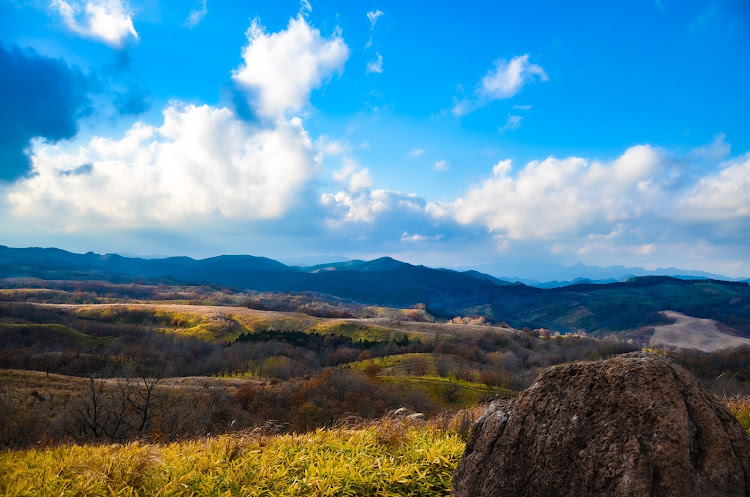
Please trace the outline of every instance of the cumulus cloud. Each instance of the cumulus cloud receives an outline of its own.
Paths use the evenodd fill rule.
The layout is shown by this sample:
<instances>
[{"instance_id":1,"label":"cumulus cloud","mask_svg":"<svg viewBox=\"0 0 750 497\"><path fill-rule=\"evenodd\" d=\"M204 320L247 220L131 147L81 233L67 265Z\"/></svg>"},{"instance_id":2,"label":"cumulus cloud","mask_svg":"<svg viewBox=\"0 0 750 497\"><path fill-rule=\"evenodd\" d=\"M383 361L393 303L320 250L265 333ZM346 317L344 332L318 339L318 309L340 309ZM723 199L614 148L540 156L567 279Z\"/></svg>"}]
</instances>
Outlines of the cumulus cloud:
<instances>
[{"instance_id":1,"label":"cumulus cloud","mask_svg":"<svg viewBox=\"0 0 750 497\"><path fill-rule=\"evenodd\" d=\"M354 193L364 189L370 188L373 184L369 172L369 168L361 168L357 162L349 157L343 160L343 166L340 170L336 171L332 174L333 179L341 183L348 183L347 190Z\"/></svg>"},{"instance_id":2,"label":"cumulus cloud","mask_svg":"<svg viewBox=\"0 0 750 497\"><path fill-rule=\"evenodd\" d=\"M415 213L423 213L425 202L417 195L380 189L370 190L373 184L368 168L362 168L354 159L346 157L342 162L343 167L332 173L333 180L345 186L345 189L336 193L323 193L319 199L321 205L328 209L329 215L327 222L330 227L338 227L350 223L373 223L379 215L390 211L405 210Z\"/></svg>"},{"instance_id":3,"label":"cumulus cloud","mask_svg":"<svg viewBox=\"0 0 750 497\"><path fill-rule=\"evenodd\" d=\"M419 195L383 189L371 190L371 179L360 185L349 182L361 168L355 163L344 161L344 167L334 173L334 179L346 187L335 193L323 193L319 204L328 211L327 224L332 234L346 233L359 243L400 244L430 243L489 244L498 252L509 254L531 253L585 258L588 263L609 264L616 260L633 264L672 265L669 255L693 245L695 256L707 261L721 250L730 255L746 242L750 215L750 154L718 166L698 180L683 181L679 176L691 154L679 156L649 145L637 145L627 149L618 157L607 161L578 157L537 159L515 169L511 160L501 160L494 165L490 176L471 187L453 202L427 202ZM712 233L722 232L720 242Z\"/></svg>"},{"instance_id":4,"label":"cumulus cloud","mask_svg":"<svg viewBox=\"0 0 750 497\"><path fill-rule=\"evenodd\" d=\"M119 0L101 0L77 1L53 0L49 7L61 16L68 29L81 36L98 40L117 49L122 46L127 38L131 37L137 41L139 36L134 27L132 19L132 12L127 1Z\"/></svg>"},{"instance_id":5,"label":"cumulus cloud","mask_svg":"<svg viewBox=\"0 0 750 497\"><path fill-rule=\"evenodd\" d=\"M498 251L519 254L546 246L550 255L585 259L587 263L610 265L615 261L632 265L663 267L679 264L686 269L701 267L735 274L740 270L728 264L746 250L750 228L750 154L704 168L696 179L693 161L720 156L728 149L720 140L707 148L710 153L702 155L703 148L680 155L647 145L633 146L613 160L603 161L578 157L537 159L515 169L511 160L500 160L492 169L492 174L471 187L453 202L429 202L424 210L439 223L453 220L469 232L472 227L481 228L493 239ZM674 262L675 253L684 255L681 262Z\"/></svg>"},{"instance_id":6,"label":"cumulus cloud","mask_svg":"<svg viewBox=\"0 0 750 497\"><path fill-rule=\"evenodd\" d=\"M479 94L490 99L505 99L516 95L524 84L536 76L544 82L548 79L547 74L541 66L534 64L528 62L529 54L523 54L525 55L513 57L510 62L500 59L496 61L494 70L490 70L482 79L478 90Z\"/></svg>"},{"instance_id":7,"label":"cumulus cloud","mask_svg":"<svg viewBox=\"0 0 750 497\"><path fill-rule=\"evenodd\" d=\"M426 209L435 217L450 217L464 225L476 223L484 225L491 232L501 234L511 239L542 239L585 232L593 232L622 221L635 218L658 205L661 190L657 179L663 169L662 153L646 144L629 148L620 158L607 163L577 158L558 159L551 157L544 160L529 162L514 178L509 174L513 164L508 160L499 162L493 169L493 175L469 189L465 196L449 203L430 203Z\"/></svg>"},{"instance_id":8,"label":"cumulus cloud","mask_svg":"<svg viewBox=\"0 0 750 497\"><path fill-rule=\"evenodd\" d=\"M34 221L54 229L73 230L94 228L99 225L135 228L154 225L183 225L201 218L254 220L275 219L281 217L298 202L300 193L319 168L314 158L314 147L298 118L276 122L273 128L255 128L241 120L230 110L206 105L198 106L173 102L163 111L164 121L160 128L138 122L120 140L96 137L86 144L35 144L32 157L34 175L13 185L7 197L13 216Z\"/></svg>"},{"instance_id":9,"label":"cumulus cloud","mask_svg":"<svg viewBox=\"0 0 750 497\"><path fill-rule=\"evenodd\" d=\"M207 7L207 0L200 0L197 8L192 8L184 24L187 28L191 29L200 23L208 12Z\"/></svg>"},{"instance_id":10,"label":"cumulus cloud","mask_svg":"<svg viewBox=\"0 0 750 497\"><path fill-rule=\"evenodd\" d=\"M514 57L509 61L500 58L494 62L494 68L489 70L479 83L471 97L458 100L453 104L452 113L456 116L462 116L492 101L507 99L516 95L525 84L537 78L542 81L547 81L548 77L544 69L540 66L529 62L529 54Z\"/></svg>"},{"instance_id":11,"label":"cumulus cloud","mask_svg":"<svg viewBox=\"0 0 750 497\"><path fill-rule=\"evenodd\" d=\"M378 52L376 52L376 59L367 63L366 73L383 73L383 59L382 55Z\"/></svg>"},{"instance_id":12,"label":"cumulus cloud","mask_svg":"<svg viewBox=\"0 0 750 497\"><path fill-rule=\"evenodd\" d=\"M379 189L377 190L364 190L355 192L349 191L341 191L335 194L327 193L321 195L320 200L322 204L332 209L337 216L329 218L329 225L339 225L350 222L369 223L375 221L377 215L390 211L401 210L411 211L416 214L424 211L424 200L414 194Z\"/></svg>"},{"instance_id":13,"label":"cumulus cloud","mask_svg":"<svg viewBox=\"0 0 750 497\"><path fill-rule=\"evenodd\" d=\"M426 201L417 194L383 189L372 189L373 182L368 168L363 168L356 160L346 156L342 161L342 167L332 172L331 177L341 188L337 193L324 193L319 196L319 206L323 208L328 235L337 238L341 244L370 248L387 246L400 247L405 243L424 242L435 242L443 238L442 229L444 225L454 225L452 221L445 223L438 223L425 211Z\"/></svg>"},{"instance_id":14,"label":"cumulus cloud","mask_svg":"<svg viewBox=\"0 0 750 497\"><path fill-rule=\"evenodd\" d=\"M297 111L307 104L312 90L319 87L332 76L343 71L344 64L349 55L349 50L338 30L329 38L324 38L318 30L310 26L304 17L299 16L290 20L286 29L276 33L267 33L257 18L253 21L246 34L249 43L241 51L245 63L231 73L233 80L245 90L255 109L262 116L272 118L282 117L287 111Z\"/></svg>"},{"instance_id":15,"label":"cumulus cloud","mask_svg":"<svg viewBox=\"0 0 750 497\"><path fill-rule=\"evenodd\" d=\"M416 194L384 189L372 189L372 181L368 168L362 168L354 159L346 158L342 161L343 167L332 173L332 179L344 188L335 193L322 193L319 198L319 204L325 212L325 223L328 229L328 235L337 238L340 243L374 247L382 247L394 243L398 246L404 242L435 241L443 238L441 234L423 234L427 231L437 229L425 209L426 201Z\"/></svg>"},{"instance_id":16,"label":"cumulus cloud","mask_svg":"<svg viewBox=\"0 0 750 497\"><path fill-rule=\"evenodd\" d=\"M750 219L750 152L734 160L723 164L723 168L716 174L701 178L679 203L680 207L688 209L694 219L713 220Z\"/></svg>"},{"instance_id":17,"label":"cumulus cloud","mask_svg":"<svg viewBox=\"0 0 750 497\"><path fill-rule=\"evenodd\" d=\"M64 61L45 57L30 49L24 50L14 46L7 49L0 44L0 73L4 75L0 80L0 105L3 115L0 131L0 180L13 180L27 173L30 168L30 162L24 151L33 137L41 137L50 142L72 137L78 132L78 118L87 112L91 101L88 90L91 85L89 79L78 69L69 67Z\"/></svg>"}]
</instances>

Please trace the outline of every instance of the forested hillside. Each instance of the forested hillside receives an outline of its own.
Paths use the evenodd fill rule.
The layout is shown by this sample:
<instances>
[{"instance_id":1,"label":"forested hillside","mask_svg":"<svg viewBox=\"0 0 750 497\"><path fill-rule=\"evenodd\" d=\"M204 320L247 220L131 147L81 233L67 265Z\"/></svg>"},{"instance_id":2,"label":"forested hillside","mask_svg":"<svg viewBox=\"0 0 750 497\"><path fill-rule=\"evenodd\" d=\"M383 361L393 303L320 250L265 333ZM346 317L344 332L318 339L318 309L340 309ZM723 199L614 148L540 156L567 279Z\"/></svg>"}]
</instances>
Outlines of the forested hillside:
<instances>
[{"instance_id":1,"label":"forested hillside","mask_svg":"<svg viewBox=\"0 0 750 497\"><path fill-rule=\"evenodd\" d=\"M47 280L97 280L120 283L212 285L238 292L316 292L363 304L406 308L422 304L435 317L449 319L458 316L482 316L494 323L506 323L514 327L544 328L563 333L575 331L603 335L641 329L666 322L660 311L675 311L699 318L712 319L726 326L730 332L750 337L750 285L744 282L647 276L619 283L574 285L557 288L543 289L517 284L509 284L475 271L464 272L415 266L388 258L327 264L303 268L286 266L270 259L250 256L223 256L201 260L179 257L160 259L125 258L117 255L75 254L55 249L14 249L0 246L0 277L5 277L2 287L27 286L28 282L14 282L14 278L35 277Z\"/></svg>"}]
</instances>

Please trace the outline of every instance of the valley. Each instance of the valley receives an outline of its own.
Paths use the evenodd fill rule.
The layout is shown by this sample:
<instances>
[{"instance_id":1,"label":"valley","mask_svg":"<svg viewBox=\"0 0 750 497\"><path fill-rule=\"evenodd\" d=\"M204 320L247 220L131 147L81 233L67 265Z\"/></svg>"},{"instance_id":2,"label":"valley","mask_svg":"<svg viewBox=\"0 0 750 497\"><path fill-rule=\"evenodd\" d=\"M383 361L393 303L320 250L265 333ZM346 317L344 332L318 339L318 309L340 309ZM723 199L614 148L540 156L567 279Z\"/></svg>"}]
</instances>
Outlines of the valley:
<instances>
[{"instance_id":1,"label":"valley","mask_svg":"<svg viewBox=\"0 0 750 497\"><path fill-rule=\"evenodd\" d=\"M0 492L39 494L39 471L56 473L41 493L99 495L105 486L116 492L155 493L157 485L175 494L223 492L293 495L310 491L316 495L337 495L345 491L443 495L447 490L472 425L491 399L514 399L550 366L608 358L644 348L673 358L727 404L750 431L750 367L747 284L716 281L642 277L625 283L576 285L546 290L495 282L480 275L412 267L396 261L374 261L355 270L326 270L326 284L339 294L308 290L272 291L262 285L277 276L248 272L241 288L215 284L211 276L202 284L144 279L124 281L113 275L98 280L44 279L17 273L0 281L0 447ZM242 472L247 465L258 466L257 474ZM376 281L376 289L358 288ZM191 463L178 454L191 454Z\"/></svg>"}]
</instances>

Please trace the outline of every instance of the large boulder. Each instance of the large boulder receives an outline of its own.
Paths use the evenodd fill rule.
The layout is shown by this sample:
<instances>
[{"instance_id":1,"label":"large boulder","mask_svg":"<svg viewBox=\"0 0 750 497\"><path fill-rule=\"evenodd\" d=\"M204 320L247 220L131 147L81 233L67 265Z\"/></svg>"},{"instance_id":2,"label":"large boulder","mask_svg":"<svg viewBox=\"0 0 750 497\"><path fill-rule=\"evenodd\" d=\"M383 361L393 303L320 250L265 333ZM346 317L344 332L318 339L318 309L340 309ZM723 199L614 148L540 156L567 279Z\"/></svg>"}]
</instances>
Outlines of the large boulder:
<instances>
[{"instance_id":1,"label":"large boulder","mask_svg":"<svg viewBox=\"0 0 750 497\"><path fill-rule=\"evenodd\" d=\"M638 352L600 361L557 366L546 369L532 386L514 401L494 401L473 427L465 453L454 475L452 495L459 497L510 496L516 497L601 496L750 497L750 439L736 419L684 369L664 356Z\"/></svg>"}]
</instances>

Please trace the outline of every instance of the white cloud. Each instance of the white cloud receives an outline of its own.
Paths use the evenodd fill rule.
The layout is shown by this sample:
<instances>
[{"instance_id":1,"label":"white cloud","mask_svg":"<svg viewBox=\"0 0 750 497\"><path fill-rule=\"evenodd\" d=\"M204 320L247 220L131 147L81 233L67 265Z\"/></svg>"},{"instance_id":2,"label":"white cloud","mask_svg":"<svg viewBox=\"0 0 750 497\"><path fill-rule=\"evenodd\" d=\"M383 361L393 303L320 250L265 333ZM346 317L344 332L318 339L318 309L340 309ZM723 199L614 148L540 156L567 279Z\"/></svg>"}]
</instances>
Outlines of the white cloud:
<instances>
[{"instance_id":1,"label":"white cloud","mask_svg":"<svg viewBox=\"0 0 750 497\"><path fill-rule=\"evenodd\" d=\"M513 106L513 109L527 111L531 109L532 107L532 105L519 105L517 104Z\"/></svg>"},{"instance_id":2,"label":"white cloud","mask_svg":"<svg viewBox=\"0 0 750 497\"><path fill-rule=\"evenodd\" d=\"M332 174L333 179L341 183L348 182L347 190L350 192L357 192L364 189L370 188L372 185L372 181L370 177L368 168L360 168L359 164L354 160L350 158L346 158L343 162L343 166L340 170L336 171Z\"/></svg>"},{"instance_id":3,"label":"white cloud","mask_svg":"<svg viewBox=\"0 0 750 497\"><path fill-rule=\"evenodd\" d=\"M132 21L132 12L126 0L90 0L85 2L77 1L52 0L49 8L61 15L68 29L81 36L99 40L111 46L119 48L130 35L137 40L138 36Z\"/></svg>"},{"instance_id":4,"label":"white cloud","mask_svg":"<svg viewBox=\"0 0 750 497\"><path fill-rule=\"evenodd\" d=\"M418 242L425 241L426 237L422 235L418 234L409 235L408 232L404 232L401 237L401 241L412 242Z\"/></svg>"},{"instance_id":5,"label":"white cloud","mask_svg":"<svg viewBox=\"0 0 750 497\"><path fill-rule=\"evenodd\" d=\"M503 134L508 131L517 129L517 128L521 127L521 122L524 116L513 115L509 114L507 120L505 124L499 128L499 133Z\"/></svg>"},{"instance_id":6,"label":"white cloud","mask_svg":"<svg viewBox=\"0 0 750 497\"><path fill-rule=\"evenodd\" d=\"M348 143L333 139L325 135L321 135L316 142L316 150L317 148L316 160L320 162L327 156L341 156L351 151L351 147Z\"/></svg>"},{"instance_id":7,"label":"white cloud","mask_svg":"<svg viewBox=\"0 0 750 497\"><path fill-rule=\"evenodd\" d=\"M319 87L334 74L342 72L344 64L349 55L349 50L338 30L329 38L323 38L318 30L310 26L302 16L290 20L286 30L270 34L266 33L264 27L255 19L246 33L249 42L241 51L245 63L233 72L232 78L241 87L246 90L256 111L265 117L278 118L288 111L297 111L308 103L309 95L312 90Z\"/></svg>"},{"instance_id":8,"label":"white cloud","mask_svg":"<svg viewBox=\"0 0 750 497\"><path fill-rule=\"evenodd\" d=\"M367 12L367 17L369 20L371 24L371 29L374 29L378 19L384 14L383 12L379 10L374 10L376 11L371 11Z\"/></svg>"},{"instance_id":9,"label":"white cloud","mask_svg":"<svg viewBox=\"0 0 750 497\"><path fill-rule=\"evenodd\" d=\"M301 8L302 11L305 12L310 12L312 11L312 7L309 1L307 0L300 0Z\"/></svg>"},{"instance_id":10,"label":"white cloud","mask_svg":"<svg viewBox=\"0 0 750 497\"><path fill-rule=\"evenodd\" d=\"M512 167L512 160L508 159L499 161L493 168L492 171L495 176L505 176L511 171Z\"/></svg>"},{"instance_id":11,"label":"white cloud","mask_svg":"<svg viewBox=\"0 0 750 497\"><path fill-rule=\"evenodd\" d=\"M97 226L132 228L149 227L155 224L183 226L202 218L218 221L223 218L246 220L276 219L286 214L299 200L300 195L320 167L314 158L315 149L298 118L276 122L273 128L254 128L225 108L189 105L173 102L164 110L164 124L159 128L138 122L120 140L96 137L86 144L68 143L53 145L37 143L32 152L33 176L13 184L7 199L15 217L34 221L51 229L93 229Z\"/></svg>"},{"instance_id":12,"label":"white cloud","mask_svg":"<svg viewBox=\"0 0 750 497\"><path fill-rule=\"evenodd\" d=\"M370 177L368 168L363 168L352 173L349 183L348 190L352 192L356 192L366 188L370 188L373 183Z\"/></svg>"},{"instance_id":13,"label":"white cloud","mask_svg":"<svg viewBox=\"0 0 750 497\"><path fill-rule=\"evenodd\" d=\"M416 148L416 149L411 150L407 155L412 158L422 156L425 152L425 150L420 148Z\"/></svg>"},{"instance_id":14,"label":"white cloud","mask_svg":"<svg viewBox=\"0 0 750 497\"><path fill-rule=\"evenodd\" d=\"M383 66L383 59L382 55L378 52L376 52L376 59L367 63L366 73L371 73L373 72L378 73L382 73L383 71L382 64Z\"/></svg>"},{"instance_id":15,"label":"white cloud","mask_svg":"<svg viewBox=\"0 0 750 497\"><path fill-rule=\"evenodd\" d=\"M438 171L446 171L450 169L450 164L445 160L437 160L433 165L433 169L437 170Z\"/></svg>"},{"instance_id":16,"label":"white cloud","mask_svg":"<svg viewBox=\"0 0 750 497\"><path fill-rule=\"evenodd\" d=\"M740 218L750 219L750 152L737 159L724 164L722 168L717 174L701 178L680 202L679 207L687 209L695 219L715 220L724 220Z\"/></svg>"},{"instance_id":17,"label":"white cloud","mask_svg":"<svg viewBox=\"0 0 750 497\"><path fill-rule=\"evenodd\" d=\"M499 58L494 63L495 67L487 72L475 90L472 97L459 100L453 103L452 113L457 116L462 116L492 101L507 99L516 95L526 83L536 78L545 81L549 80L547 74L541 66L529 62L529 54L513 57L509 62Z\"/></svg>"},{"instance_id":18,"label":"white cloud","mask_svg":"<svg viewBox=\"0 0 750 497\"><path fill-rule=\"evenodd\" d=\"M191 29L200 23L207 13L207 0L199 0L199 7L191 9L189 15L184 24L187 27Z\"/></svg>"},{"instance_id":19,"label":"white cloud","mask_svg":"<svg viewBox=\"0 0 750 497\"><path fill-rule=\"evenodd\" d=\"M645 244L634 248L634 252L638 255L648 255L654 252L655 245L652 243L648 244Z\"/></svg>"},{"instance_id":20,"label":"white cloud","mask_svg":"<svg viewBox=\"0 0 750 497\"><path fill-rule=\"evenodd\" d=\"M528 63L529 54L523 54L525 55L513 57L510 62L500 59L495 61L495 66L494 70L490 70L482 79L479 89L479 93L493 100L504 99L510 98L518 93L523 85L537 75L543 81L547 81L548 77L542 66Z\"/></svg>"},{"instance_id":21,"label":"white cloud","mask_svg":"<svg viewBox=\"0 0 750 497\"><path fill-rule=\"evenodd\" d=\"M715 136L713 141L710 144L693 149L690 154L691 158L711 162L717 162L726 158L729 154L731 150L731 145L725 141L725 134L720 134Z\"/></svg>"},{"instance_id":22,"label":"white cloud","mask_svg":"<svg viewBox=\"0 0 750 497\"><path fill-rule=\"evenodd\" d=\"M403 242L410 242L414 243L428 241L432 241L441 240L444 236L440 234L436 235L430 235L414 234L410 235L406 230L402 235L400 239Z\"/></svg>"},{"instance_id":23,"label":"white cloud","mask_svg":"<svg viewBox=\"0 0 750 497\"><path fill-rule=\"evenodd\" d=\"M426 210L436 217L449 217L464 225L476 223L484 225L491 232L501 234L511 239L541 239L575 235L580 232L597 233L603 227L637 217L659 204L660 190L657 178L662 169L661 152L646 145L630 147L620 158L608 163L597 162L575 157L559 160L551 157L543 161L531 161L514 178L510 176L511 161L501 161L495 166L491 177L470 188L464 197L449 203L430 203Z\"/></svg>"},{"instance_id":24,"label":"white cloud","mask_svg":"<svg viewBox=\"0 0 750 497\"><path fill-rule=\"evenodd\" d=\"M320 200L323 205L331 208L337 216L328 219L329 225L338 226L344 223L371 223L375 221L376 216L387 211L400 210L405 210L417 213L424 212L424 202L418 195L379 189L381 190L364 190L356 192L346 191L341 191L335 194L327 193L321 195Z\"/></svg>"}]
</instances>

